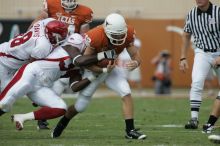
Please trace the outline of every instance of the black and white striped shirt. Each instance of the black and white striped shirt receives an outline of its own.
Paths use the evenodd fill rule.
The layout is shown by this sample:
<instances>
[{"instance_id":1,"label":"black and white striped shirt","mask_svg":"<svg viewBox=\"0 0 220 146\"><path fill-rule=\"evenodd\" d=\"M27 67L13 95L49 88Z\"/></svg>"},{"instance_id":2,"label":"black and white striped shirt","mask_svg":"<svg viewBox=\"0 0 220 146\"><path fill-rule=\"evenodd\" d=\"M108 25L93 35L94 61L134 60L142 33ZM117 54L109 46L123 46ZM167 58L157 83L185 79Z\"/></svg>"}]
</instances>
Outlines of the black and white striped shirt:
<instances>
[{"instance_id":1,"label":"black and white striped shirt","mask_svg":"<svg viewBox=\"0 0 220 146\"><path fill-rule=\"evenodd\" d=\"M184 32L186 32L192 34L194 38L194 45L198 48L202 49L206 52L216 52L220 50L220 7L217 6L210 3L208 10L206 12L202 12L198 7L194 7L188 14L186 20L184 28Z\"/></svg>"}]
</instances>

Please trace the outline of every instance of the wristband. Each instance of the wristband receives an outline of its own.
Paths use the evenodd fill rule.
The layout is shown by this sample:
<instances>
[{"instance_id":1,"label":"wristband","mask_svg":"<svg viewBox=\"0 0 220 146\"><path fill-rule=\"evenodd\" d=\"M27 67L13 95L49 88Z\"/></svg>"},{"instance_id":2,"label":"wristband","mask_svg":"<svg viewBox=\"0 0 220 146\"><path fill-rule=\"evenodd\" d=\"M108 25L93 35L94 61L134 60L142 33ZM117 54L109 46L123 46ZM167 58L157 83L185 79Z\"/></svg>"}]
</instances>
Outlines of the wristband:
<instances>
[{"instance_id":1,"label":"wristband","mask_svg":"<svg viewBox=\"0 0 220 146\"><path fill-rule=\"evenodd\" d=\"M99 61L105 58L104 52L101 52L97 54L97 58Z\"/></svg>"},{"instance_id":2,"label":"wristband","mask_svg":"<svg viewBox=\"0 0 220 146\"><path fill-rule=\"evenodd\" d=\"M180 61L186 60L185 56L184 58L181 58Z\"/></svg>"},{"instance_id":3,"label":"wristband","mask_svg":"<svg viewBox=\"0 0 220 146\"><path fill-rule=\"evenodd\" d=\"M71 83L70 88L73 88L71 87L79 81L74 81L76 82Z\"/></svg>"},{"instance_id":4,"label":"wristband","mask_svg":"<svg viewBox=\"0 0 220 146\"><path fill-rule=\"evenodd\" d=\"M97 78L93 75L89 76L86 78L91 82L95 80Z\"/></svg>"},{"instance_id":5,"label":"wristband","mask_svg":"<svg viewBox=\"0 0 220 146\"><path fill-rule=\"evenodd\" d=\"M106 68L102 68L102 72L105 73L109 72L108 71L108 69Z\"/></svg>"},{"instance_id":6,"label":"wristband","mask_svg":"<svg viewBox=\"0 0 220 146\"><path fill-rule=\"evenodd\" d=\"M75 66L75 60L81 56L83 55L77 55L77 56L73 58L73 63Z\"/></svg>"}]
</instances>

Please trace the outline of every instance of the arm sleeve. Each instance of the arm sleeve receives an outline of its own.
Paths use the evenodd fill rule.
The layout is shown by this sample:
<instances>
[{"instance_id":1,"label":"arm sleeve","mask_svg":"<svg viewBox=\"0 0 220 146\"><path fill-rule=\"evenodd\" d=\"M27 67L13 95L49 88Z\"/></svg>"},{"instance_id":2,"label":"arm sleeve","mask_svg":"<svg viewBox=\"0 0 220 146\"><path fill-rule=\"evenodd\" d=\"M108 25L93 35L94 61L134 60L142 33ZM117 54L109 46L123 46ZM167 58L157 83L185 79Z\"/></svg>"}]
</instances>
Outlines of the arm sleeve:
<instances>
[{"instance_id":1,"label":"arm sleeve","mask_svg":"<svg viewBox=\"0 0 220 146\"><path fill-rule=\"evenodd\" d=\"M184 30L183 28L184 32L189 33L191 33L190 20L190 13L189 13L186 18L184 28Z\"/></svg>"}]
</instances>

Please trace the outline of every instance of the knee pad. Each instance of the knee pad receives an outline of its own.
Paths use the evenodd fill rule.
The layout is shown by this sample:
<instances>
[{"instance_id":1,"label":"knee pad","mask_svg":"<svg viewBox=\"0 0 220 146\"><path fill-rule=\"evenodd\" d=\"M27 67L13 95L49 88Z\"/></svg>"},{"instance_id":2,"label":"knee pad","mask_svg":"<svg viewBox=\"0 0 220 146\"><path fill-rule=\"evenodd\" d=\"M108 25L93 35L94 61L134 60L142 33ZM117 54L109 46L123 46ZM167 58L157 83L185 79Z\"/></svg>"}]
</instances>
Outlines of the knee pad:
<instances>
[{"instance_id":1,"label":"knee pad","mask_svg":"<svg viewBox=\"0 0 220 146\"><path fill-rule=\"evenodd\" d=\"M76 111L80 113L85 111L91 99L91 97L80 95L79 96L79 97L76 102L74 106L75 106Z\"/></svg>"}]
</instances>

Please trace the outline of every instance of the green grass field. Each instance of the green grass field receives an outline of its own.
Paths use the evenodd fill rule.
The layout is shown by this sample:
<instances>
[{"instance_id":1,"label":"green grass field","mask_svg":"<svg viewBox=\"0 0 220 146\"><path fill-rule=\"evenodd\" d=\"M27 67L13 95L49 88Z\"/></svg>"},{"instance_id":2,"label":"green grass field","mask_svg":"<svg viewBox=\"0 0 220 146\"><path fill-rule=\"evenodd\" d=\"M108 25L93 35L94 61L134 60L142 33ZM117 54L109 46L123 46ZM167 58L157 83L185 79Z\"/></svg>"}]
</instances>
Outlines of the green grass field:
<instances>
[{"instance_id":1,"label":"green grass field","mask_svg":"<svg viewBox=\"0 0 220 146\"><path fill-rule=\"evenodd\" d=\"M36 121L29 121L25 123L23 131L15 131L15 125L11 123L10 118L11 114L16 113L24 113L36 109L31 106L31 102L27 99L22 99L18 101L13 108L12 112L1 117L0 118L0 146L68 146L149 146L207 146L214 145L207 140L207 135L201 133L201 126L206 122L214 99L204 99L203 102L200 114L200 128L197 130L185 130L183 126L189 118L189 110L188 99L179 99L160 97L162 98L138 98L134 99L135 107L135 119L136 127L141 128L141 130L148 135L147 139L142 141L132 140L128 140L124 138L124 122L121 111L121 103L120 98L113 98L94 99L85 113L77 116L74 120L73 119L61 137L57 139L50 139L50 130L38 131L36 128ZM59 119L50 120L50 127L53 128ZM68 104L70 104L74 101L70 99L65 99ZM176 127L171 127L168 125L176 125ZM218 128L215 132L219 132Z\"/></svg>"}]
</instances>

